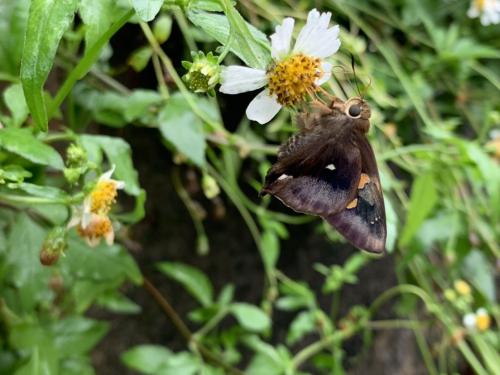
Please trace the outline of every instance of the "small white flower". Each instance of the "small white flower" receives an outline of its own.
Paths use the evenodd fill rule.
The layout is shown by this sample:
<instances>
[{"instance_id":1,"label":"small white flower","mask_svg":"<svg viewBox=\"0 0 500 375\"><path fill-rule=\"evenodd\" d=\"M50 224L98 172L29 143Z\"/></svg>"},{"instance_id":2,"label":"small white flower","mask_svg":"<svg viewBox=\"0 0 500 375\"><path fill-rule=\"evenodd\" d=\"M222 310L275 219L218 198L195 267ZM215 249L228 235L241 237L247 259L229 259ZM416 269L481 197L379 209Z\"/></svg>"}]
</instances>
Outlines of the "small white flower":
<instances>
[{"instance_id":1,"label":"small white flower","mask_svg":"<svg viewBox=\"0 0 500 375\"><path fill-rule=\"evenodd\" d=\"M500 0L473 0L467 13L470 18L475 18L480 17L480 21L482 25L486 26L492 24L496 24L500 23Z\"/></svg>"},{"instance_id":2,"label":"small white flower","mask_svg":"<svg viewBox=\"0 0 500 375\"><path fill-rule=\"evenodd\" d=\"M93 190L85 199L83 203L82 218L82 227L86 228L91 218L91 213L100 214L108 214L111 205L114 201L118 190L125 188L125 182L112 179L111 177L115 169L115 165L113 165L111 169L100 176Z\"/></svg>"},{"instance_id":3,"label":"small white flower","mask_svg":"<svg viewBox=\"0 0 500 375\"><path fill-rule=\"evenodd\" d=\"M108 245L112 244L114 240L114 232L112 224L108 214L116 198L117 190L122 189L126 186L123 181L118 181L111 178L115 168L114 165L110 170L102 174L98 179L96 184L92 190L85 198L81 206L75 208L72 216L67 226L69 228L76 227L78 234L85 239L88 244L93 247L100 243L101 238L104 238Z\"/></svg>"},{"instance_id":4,"label":"small white flower","mask_svg":"<svg viewBox=\"0 0 500 375\"><path fill-rule=\"evenodd\" d=\"M467 313L463 318L463 326L470 330L475 330L476 326L476 315L473 313Z\"/></svg>"},{"instance_id":5,"label":"small white flower","mask_svg":"<svg viewBox=\"0 0 500 375\"><path fill-rule=\"evenodd\" d=\"M246 111L247 117L262 124L269 122L279 111L283 106L294 105L302 101L306 96L311 94L331 77L332 64L324 60L337 52L340 46L339 33L339 25L329 27L331 12L321 13L314 9L309 12L306 23L300 32L292 49L291 44L295 19L287 18L275 28L275 33L270 36L271 42L271 55L274 62L267 71L241 66L230 66L223 68L221 75L221 84L220 91L227 94L237 94L265 87L251 102Z\"/></svg>"}]
</instances>

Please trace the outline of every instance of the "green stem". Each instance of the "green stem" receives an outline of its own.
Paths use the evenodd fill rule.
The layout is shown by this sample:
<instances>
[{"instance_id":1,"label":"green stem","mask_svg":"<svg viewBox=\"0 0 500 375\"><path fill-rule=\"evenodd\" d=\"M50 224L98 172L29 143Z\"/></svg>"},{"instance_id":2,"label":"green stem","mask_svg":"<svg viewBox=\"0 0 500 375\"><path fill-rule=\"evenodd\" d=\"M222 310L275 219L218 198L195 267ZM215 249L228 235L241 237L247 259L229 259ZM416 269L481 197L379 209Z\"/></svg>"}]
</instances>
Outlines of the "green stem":
<instances>
[{"instance_id":1,"label":"green stem","mask_svg":"<svg viewBox=\"0 0 500 375\"><path fill-rule=\"evenodd\" d=\"M227 134L227 132L220 123L212 121L208 115L198 106L191 93L184 84L181 78L176 71L170 59L161 48L154 36L148 24L141 21L140 25L146 38L151 46L162 62L165 68L174 81L179 90L195 114L211 127L213 131L218 131Z\"/></svg>"}]
</instances>

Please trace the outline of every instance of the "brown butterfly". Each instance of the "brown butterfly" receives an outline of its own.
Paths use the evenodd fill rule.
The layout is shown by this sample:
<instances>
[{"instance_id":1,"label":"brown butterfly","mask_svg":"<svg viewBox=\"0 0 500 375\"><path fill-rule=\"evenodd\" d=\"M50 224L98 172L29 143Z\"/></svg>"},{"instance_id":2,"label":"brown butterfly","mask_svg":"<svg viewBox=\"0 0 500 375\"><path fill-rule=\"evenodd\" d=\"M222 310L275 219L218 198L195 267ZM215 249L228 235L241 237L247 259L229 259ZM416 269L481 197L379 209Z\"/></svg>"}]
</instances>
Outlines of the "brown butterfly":
<instances>
[{"instance_id":1,"label":"brown butterfly","mask_svg":"<svg viewBox=\"0 0 500 375\"><path fill-rule=\"evenodd\" d=\"M320 216L341 233L346 239L359 248L376 253L385 252L386 227L384 201L374 153L366 137L370 125L369 120L371 112L367 103L359 98L352 98L346 101L333 97L329 106L315 101L313 110L300 113L297 118L300 131L280 147L277 160L267 173L261 195L269 193L297 212Z\"/></svg>"}]
</instances>

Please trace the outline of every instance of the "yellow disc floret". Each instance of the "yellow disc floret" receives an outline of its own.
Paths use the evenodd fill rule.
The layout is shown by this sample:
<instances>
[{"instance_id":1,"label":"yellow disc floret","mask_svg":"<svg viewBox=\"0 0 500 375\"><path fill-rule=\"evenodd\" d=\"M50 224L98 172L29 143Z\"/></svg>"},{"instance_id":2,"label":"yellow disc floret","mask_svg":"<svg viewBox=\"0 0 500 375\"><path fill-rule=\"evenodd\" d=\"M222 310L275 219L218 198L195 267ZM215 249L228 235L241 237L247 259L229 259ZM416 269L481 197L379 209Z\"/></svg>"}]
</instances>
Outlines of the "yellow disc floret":
<instances>
[{"instance_id":1,"label":"yellow disc floret","mask_svg":"<svg viewBox=\"0 0 500 375\"><path fill-rule=\"evenodd\" d=\"M304 99L306 95L311 94L317 90L316 80L321 77L324 73L321 66L321 59L299 53L291 56L276 64L268 72L268 86L271 95L276 95L278 101L281 105L286 106L297 104Z\"/></svg>"},{"instance_id":2,"label":"yellow disc floret","mask_svg":"<svg viewBox=\"0 0 500 375\"><path fill-rule=\"evenodd\" d=\"M108 216L100 215L92 215L92 218L89 224L84 229L82 226L78 226L77 230L79 235L86 238L91 239L98 239L104 237L113 231L112 224Z\"/></svg>"},{"instance_id":3,"label":"yellow disc floret","mask_svg":"<svg viewBox=\"0 0 500 375\"><path fill-rule=\"evenodd\" d=\"M107 214L115 201L117 194L117 186L115 181L109 180L105 180L97 183L97 184L91 193L91 212L98 214Z\"/></svg>"}]
</instances>

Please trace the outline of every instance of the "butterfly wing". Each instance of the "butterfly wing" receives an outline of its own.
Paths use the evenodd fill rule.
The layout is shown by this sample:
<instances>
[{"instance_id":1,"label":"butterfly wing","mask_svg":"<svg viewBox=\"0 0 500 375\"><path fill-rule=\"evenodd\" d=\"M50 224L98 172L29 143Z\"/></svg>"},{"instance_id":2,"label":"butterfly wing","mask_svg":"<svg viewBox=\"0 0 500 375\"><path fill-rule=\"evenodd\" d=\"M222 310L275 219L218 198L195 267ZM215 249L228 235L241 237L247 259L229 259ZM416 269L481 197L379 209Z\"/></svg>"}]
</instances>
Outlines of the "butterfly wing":
<instances>
[{"instance_id":1,"label":"butterfly wing","mask_svg":"<svg viewBox=\"0 0 500 375\"><path fill-rule=\"evenodd\" d=\"M336 120L335 127L315 127L310 131L304 131L293 137L281 148L278 154L278 160L272 167L268 173L261 194L269 193L273 195L295 211L324 217L338 213L354 198L361 172L362 159L360 151L351 138L353 133Z\"/></svg>"},{"instance_id":2,"label":"butterfly wing","mask_svg":"<svg viewBox=\"0 0 500 375\"><path fill-rule=\"evenodd\" d=\"M362 134L358 133L356 137L356 142L361 155L361 177L358 185L356 197L347 207L340 212L335 214L326 216L325 219L334 227L349 241L357 247L376 253L383 253L385 250L386 236L387 234L384 201L374 153L366 137Z\"/></svg>"}]
</instances>

